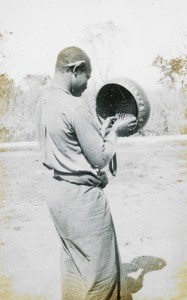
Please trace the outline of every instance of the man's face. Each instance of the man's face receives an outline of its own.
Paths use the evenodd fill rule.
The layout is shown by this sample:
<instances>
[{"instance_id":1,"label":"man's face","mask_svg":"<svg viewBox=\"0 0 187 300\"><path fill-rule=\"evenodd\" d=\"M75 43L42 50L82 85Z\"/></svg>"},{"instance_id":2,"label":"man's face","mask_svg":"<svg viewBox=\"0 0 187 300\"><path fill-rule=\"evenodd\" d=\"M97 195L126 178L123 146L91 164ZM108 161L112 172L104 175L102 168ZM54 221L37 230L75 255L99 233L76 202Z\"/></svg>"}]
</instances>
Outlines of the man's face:
<instances>
[{"instance_id":1,"label":"man's face","mask_svg":"<svg viewBox=\"0 0 187 300\"><path fill-rule=\"evenodd\" d=\"M73 96L80 97L87 87L87 83L91 75L91 72L87 70L83 71L80 71L74 74L73 73L72 84L71 92Z\"/></svg>"}]
</instances>

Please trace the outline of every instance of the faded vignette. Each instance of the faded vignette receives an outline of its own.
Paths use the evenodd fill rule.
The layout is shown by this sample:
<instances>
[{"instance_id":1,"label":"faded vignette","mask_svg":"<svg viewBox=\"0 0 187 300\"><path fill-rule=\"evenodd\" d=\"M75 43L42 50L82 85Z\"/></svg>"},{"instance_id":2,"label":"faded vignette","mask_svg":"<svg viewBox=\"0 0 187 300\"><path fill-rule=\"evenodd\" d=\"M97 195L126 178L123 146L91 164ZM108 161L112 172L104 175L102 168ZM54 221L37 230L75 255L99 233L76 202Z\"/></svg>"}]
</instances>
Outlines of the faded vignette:
<instances>
[{"instance_id":1,"label":"faded vignette","mask_svg":"<svg viewBox=\"0 0 187 300\"><path fill-rule=\"evenodd\" d=\"M151 107L151 114L147 124L142 132L132 137L120 139L117 148L118 169L115 178L108 171L109 183L105 190L109 201L116 231L122 263L122 285L124 293L124 300L187 300L187 214L186 210L187 162L187 140L186 83L180 86L180 73L185 74L187 57L174 55L176 86L173 90L167 86L167 73L160 72L162 79L161 88L145 88ZM6 54L6 39L11 39L16 32L12 29L6 29L5 25L1 30L0 41L2 47L2 71L0 75L0 219L0 300L60 300L60 243L45 202L45 193L47 184L52 174L44 169L41 163L41 155L38 145L35 124L35 109L43 90L50 82L51 74L30 74L28 65L28 71L19 84L5 71L3 58ZM93 104L101 87L108 78L112 80L113 71L111 62L118 53L112 43L115 38L118 46L124 45L124 32L125 24L118 26L117 20L109 20L85 25L85 30L78 41L84 49L89 51L95 70L95 79L84 96L85 100L89 98L89 110L94 108ZM171 66L171 59L162 57L158 52L158 57L154 61L154 66L160 68L159 59L163 58L166 68ZM100 52L103 58L98 65L98 59ZM114 1L110 1L108 5L114 5ZM65 8L70 8L66 2Z\"/></svg>"}]
</instances>

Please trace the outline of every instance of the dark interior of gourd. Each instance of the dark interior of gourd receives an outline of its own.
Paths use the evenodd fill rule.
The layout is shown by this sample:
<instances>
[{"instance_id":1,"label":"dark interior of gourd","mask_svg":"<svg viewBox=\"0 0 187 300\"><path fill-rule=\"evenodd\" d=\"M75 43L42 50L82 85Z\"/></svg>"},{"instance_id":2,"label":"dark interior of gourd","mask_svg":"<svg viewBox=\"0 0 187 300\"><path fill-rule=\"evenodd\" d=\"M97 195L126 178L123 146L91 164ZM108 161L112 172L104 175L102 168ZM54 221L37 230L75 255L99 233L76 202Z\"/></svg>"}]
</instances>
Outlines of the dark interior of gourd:
<instances>
[{"instance_id":1,"label":"dark interior of gourd","mask_svg":"<svg viewBox=\"0 0 187 300\"><path fill-rule=\"evenodd\" d=\"M135 116L136 118L138 115L138 110L136 101L132 94L124 87L118 84L113 83L109 83L109 84L104 85L99 91L97 95L96 102L96 111L99 116L104 119L105 119L110 116L115 116L115 115L120 113L131 114Z\"/></svg>"}]
</instances>

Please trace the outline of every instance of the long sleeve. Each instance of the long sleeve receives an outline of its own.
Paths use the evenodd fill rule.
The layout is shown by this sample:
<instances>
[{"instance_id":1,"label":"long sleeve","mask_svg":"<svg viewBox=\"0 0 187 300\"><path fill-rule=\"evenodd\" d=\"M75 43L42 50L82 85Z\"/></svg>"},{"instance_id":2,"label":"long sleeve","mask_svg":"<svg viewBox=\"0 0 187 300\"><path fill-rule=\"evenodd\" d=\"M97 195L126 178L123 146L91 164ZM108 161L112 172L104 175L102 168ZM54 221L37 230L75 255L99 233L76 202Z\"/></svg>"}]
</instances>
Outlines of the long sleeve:
<instances>
[{"instance_id":1,"label":"long sleeve","mask_svg":"<svg viewBox=\"0 0 187 300\"><path fill-rule=\"evenodd\" d=\"M116 135L110 136L104 140L99 129L96 123L89 115L83 107L80 107L74 111L74 126L75 132L77 136L78 141L85 157L92 167L102 169L108 164L115 152L115 148L117 137L116 139Z\"/></svg>"}]
</instances>

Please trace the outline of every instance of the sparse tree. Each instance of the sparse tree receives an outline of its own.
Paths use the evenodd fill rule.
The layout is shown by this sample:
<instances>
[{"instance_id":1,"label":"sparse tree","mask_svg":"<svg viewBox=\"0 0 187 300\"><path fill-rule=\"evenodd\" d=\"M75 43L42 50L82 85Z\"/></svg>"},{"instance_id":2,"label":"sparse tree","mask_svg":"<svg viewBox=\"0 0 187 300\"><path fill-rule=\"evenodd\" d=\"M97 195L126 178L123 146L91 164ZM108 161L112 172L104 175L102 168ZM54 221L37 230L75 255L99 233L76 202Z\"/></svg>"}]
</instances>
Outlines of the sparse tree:
<instances>
[{"instance_id":1,"label":"sparse tree","mask_svg":"<svg viewBox=\"0 0 187 300\"><path fill-rule=\"evenodd\" d=\"M0 142L4 142L7 141L8 131L8 130L2 123L2 119L5 114L8 113L9 106L11 99L12 99L15 92L15 85L13 80L9 78L7 74L0 74Z\"/></svg>"},{"instance_id":2,"label":"sparse tree","mask_svg":"<svg viewBox=\"0 0 187 300\"><path fill-rule=\"evenodd\" d=\"M0 117L4 115L4 114L7 110L9 105L10 100L14 92L15 85L13 80L9 78L7 74L0 74Z\"/></svg>"},{"instance_id":3,"label":"sparse tree","mask_svg":"<svg viewBox=\"0 0 187 300\"><path fill-rule=\"evenodd\" d=\"M92 60L95 65L94 72L96 73L96 77L100 83L105 81L109 78L111 71L112 66L120 52L127 43L127 39L125 35L125 30L121 27L112 21L105 22L100 22L95 24L91 24L85 29L83 41L85 45L89 48L92 55Z\"/></svg>"},{"instance_id":4,"label":"sparse tree","mask_svg":"<svg viewBox=\"0 0 187 300\"><path fill-rule=\"evenodd\" d=\"M153 62L153 66L158 67L161 73L161 77L159 81L163 84L168 84L171 88L178 87L183 91L185 91L187 87L187 55L182 55L179 57L175 57L170 59L164 58L165 57L158 55Z\"/></svg>"}]
</instances>

